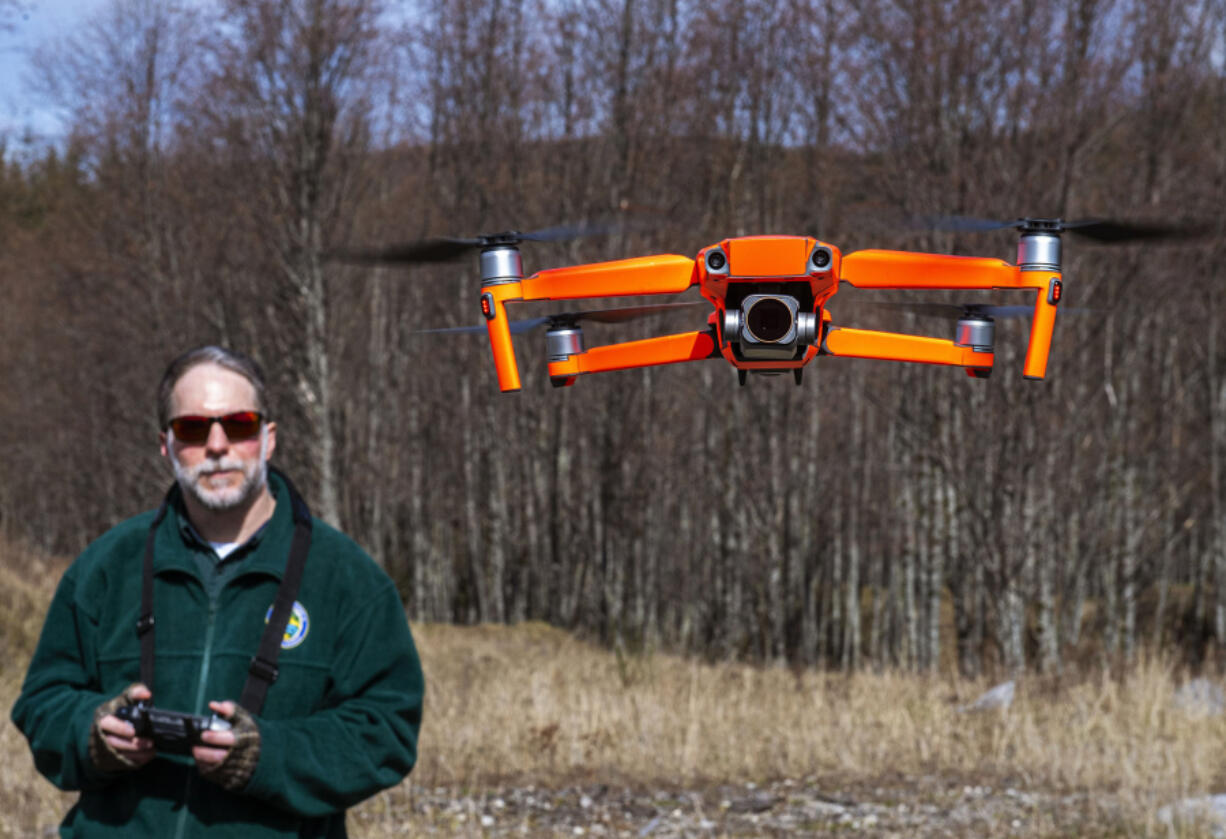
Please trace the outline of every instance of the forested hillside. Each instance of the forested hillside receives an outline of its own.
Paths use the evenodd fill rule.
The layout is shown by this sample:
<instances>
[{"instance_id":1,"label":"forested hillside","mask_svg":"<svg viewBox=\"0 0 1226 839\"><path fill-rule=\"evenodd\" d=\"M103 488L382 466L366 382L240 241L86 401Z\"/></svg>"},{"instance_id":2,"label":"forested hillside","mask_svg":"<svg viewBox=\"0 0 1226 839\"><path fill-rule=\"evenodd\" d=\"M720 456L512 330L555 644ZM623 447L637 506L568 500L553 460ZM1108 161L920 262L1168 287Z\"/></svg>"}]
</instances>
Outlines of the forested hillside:
<instances>
[{"instance_id":1,"label":"forested hillside","mask_svg":"<svg viewBox=\"0 0 1226 839\"><path fill-rule=\"evenodd\" d=\"M1168 646L1194 665L1226 637L1226 227L1226 6L1216 0L920 0L431 0L382 6L374 0L232 0L202 9L159 0L118 0L100 17L37 54L31 76L67 113L72 133L60 142L5 136L0 184L0 464L0 530L36 548L72 555L109 525L156 503L170 477L157 452L153 388L167 360L190 345L214 341L253 352L268 370L282 440L276 455L320 514L354 534L394 576L416 621L549 621L614 643L846 667L1058 668L1074 655L1128 660L1144 645ZM932 233L923 220L941 214L1187 221L1209 226L1204 238L1176 244L1106 247L1065 240L1065 301L1045 382L1021 378L1028 321L999 321L995 375L978 381L955 369L825 358L804 379L752 377L744 389L720 360L581 378L573 389L550 388L539 335L517 339L524 392L499 394L486 338L420 334L420 330L478 323L476 260L423 269L356 268L324 259L331 248L573 223L612 224L612 235L524 248L526 270L664 252L686 254L731 235L812 234L846 251L881 246L1014 259L1015 233ZM858 305L894 296L844 289L828 305L836 323L949 337L947 324ZM686 313L631 326L591 326L588 344L697 328L706 314ZM933 300L1029 302L1003 292Z\"/></svg>"}]
</instances>

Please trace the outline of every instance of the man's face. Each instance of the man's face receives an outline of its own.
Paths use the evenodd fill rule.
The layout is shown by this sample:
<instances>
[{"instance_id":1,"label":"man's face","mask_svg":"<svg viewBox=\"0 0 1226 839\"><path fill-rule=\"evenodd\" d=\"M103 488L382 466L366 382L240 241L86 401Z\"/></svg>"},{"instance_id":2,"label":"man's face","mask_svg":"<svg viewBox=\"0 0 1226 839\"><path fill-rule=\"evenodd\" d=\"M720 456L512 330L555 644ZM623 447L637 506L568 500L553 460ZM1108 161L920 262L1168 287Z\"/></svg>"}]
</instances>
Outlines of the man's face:
<instances>
[{"instance_id":1,"label":"man's face","mask_svg":"<svg viewBox=\"0 0 1226 839\"><path fill-rule=\"evenodd\" d=\"M259 435L245 440L229 440L221 423L210 424L207 440L198 444L184 443L165 431L160 435L162 452L170 461L181 488L210 510L225 511L245 505L265 487L266 461L275 448L275 423L265 423ZM171 400L171 419L186 416L217 417L257 409L254 387L241 375L217 365L206 363L191 368L175 383Z\"/></svg>"}]
</instances>

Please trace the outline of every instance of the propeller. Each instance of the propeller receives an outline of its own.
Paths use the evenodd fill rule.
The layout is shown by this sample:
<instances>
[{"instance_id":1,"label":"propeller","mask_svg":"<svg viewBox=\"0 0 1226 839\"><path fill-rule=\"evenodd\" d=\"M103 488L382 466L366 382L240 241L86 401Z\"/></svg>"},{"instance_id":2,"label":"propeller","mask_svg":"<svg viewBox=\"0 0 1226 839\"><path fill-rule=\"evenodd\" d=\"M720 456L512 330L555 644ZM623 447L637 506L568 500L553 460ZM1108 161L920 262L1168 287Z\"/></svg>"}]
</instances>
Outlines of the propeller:
<instances>
[{"instance_id":1,"label":"propeller","mask_svg":"<svg viewBox=\"0 0 1226 839\"><path fill-rule=\"evenodd\" d=\"M912 312L921 315L956 321L967 317L1012 318L1028 316L1033 314L1033 306L1021 305L1011 305L1003 306L984 304L952 304L932 302L880 301L862 301L860 305L878 308Z\"/></svg>"},{"instance_id":2,"label":"propeller","mask_svg":"<svg viewBox=\"0 0 1226 839\"><path fill-rule=\"evenodd\" d=\"M1101 243L1110 244L1124 244L1141 241L1188 240L1208 235L1210 230L1207 224L1191 221L1176 223L1140 223L1103 219L1066 220L1043 218L1020 218L1009 222L954 215L923 218L924 225L931 229L949 232L987 232L1012 228L1022 233L1069 233Z\"/></svg>"},{"instance_id":3,"label":"propeller","mask_svg":"<svg viewBox=\"0 0 1226 839\"><path fill-rule=\"evenodd\" d=\"M605 235L619 228L617 224L592 224L588 225L560 225L529 232L509 231L464 238L450 237L435 237L371 248L337 248L326 253L324 258L353 264L370 265L437 263L459 259L472 251L498 246L515 246L522 242L558 242L596 235Z\"/></svg>"},{"instance_id":4,"label":"propeller","mask_svg":"<svg viewBox=\"0 0 1226 839\"><path fill-rule=\"evenodd\" d=\"M582 320L604 323L621 323L639 319L662 312L709 305L702 301L656 304L643 306L561 313L509 322L510 334L517 335L526 333L548 324L550 329L562 327L572 327ZM477 325L446 328L419 330L417 334L469 334L486 333L487 325Z\"/></svg>"},{"instance_id":5,"label":"propeller","mask_svg":"<svg viewBox=\"0 0 1226 839\"><path fill-rule=\"evenodd\" d=\"M952 304L934 302L882 301L858 301L856 305L911 312L924 316L935 317L955 321L970 317L1005 319L1033 316L1034 311L1033 305ZM1061 307L1061 313L1086 313L1093 309L1074 307Z\"/></svg>"}]
</instances>

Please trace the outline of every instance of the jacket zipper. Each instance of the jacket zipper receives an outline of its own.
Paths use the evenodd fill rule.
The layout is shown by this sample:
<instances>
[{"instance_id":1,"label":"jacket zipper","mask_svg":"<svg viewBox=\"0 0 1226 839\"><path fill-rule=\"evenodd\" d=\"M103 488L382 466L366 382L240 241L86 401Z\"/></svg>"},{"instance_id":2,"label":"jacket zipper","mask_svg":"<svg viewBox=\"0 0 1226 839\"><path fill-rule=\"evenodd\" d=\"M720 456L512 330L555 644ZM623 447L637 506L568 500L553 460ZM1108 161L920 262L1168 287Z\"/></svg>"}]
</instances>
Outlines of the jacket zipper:
<instances>
[{"instance_id":1,"label":"jacket zipper","mask_svg":"<svg viewBox=\"0 0 1226 839\"><path fill-rule=\"evenodd\" d=\"M201 715L204 702L208 676L211 662L211 650L213 642L217 607L217 602L220 596L220 591L216 591L210 598L204 648L202 656L197 695L192 713ZM182 839L185 829L187 812L194 779L194 775L189 772L186 781L183 798L183 806L180 812L175 833L175 839Z\"/></svg>"}]
</instances>

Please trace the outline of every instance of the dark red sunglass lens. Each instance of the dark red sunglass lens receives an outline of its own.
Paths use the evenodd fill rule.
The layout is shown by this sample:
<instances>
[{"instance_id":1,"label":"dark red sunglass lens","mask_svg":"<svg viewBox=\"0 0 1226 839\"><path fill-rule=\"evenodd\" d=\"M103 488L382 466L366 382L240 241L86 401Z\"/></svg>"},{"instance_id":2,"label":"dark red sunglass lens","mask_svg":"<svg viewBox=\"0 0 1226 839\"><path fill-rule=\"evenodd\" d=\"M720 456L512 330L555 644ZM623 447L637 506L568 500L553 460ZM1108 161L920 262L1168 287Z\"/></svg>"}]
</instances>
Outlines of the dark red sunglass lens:
<instances>
[{"instance_id":1,"label":"dark red sunglass lens","mask_svg":"<svg viewBox=\"0 0 1226 839\"><path fill-rule=\"evenodd\" d=\"M218 418L227 436L232 441L250 439L259 433L261 421L261 415L255 412L239 412Z\"/></svg>"},{"instance_id":2,"label":"dark red sunglass lens","mask_svg":"<svg viewBox=\"0 0 1226 839\"><path fill-rule=\"evenodd\" d=\"M176 440L186 444L200 444L207 440L212 422L211 418L201 417L182 417L170 420L170 426Z\"/></svg>"}]
</instances>

